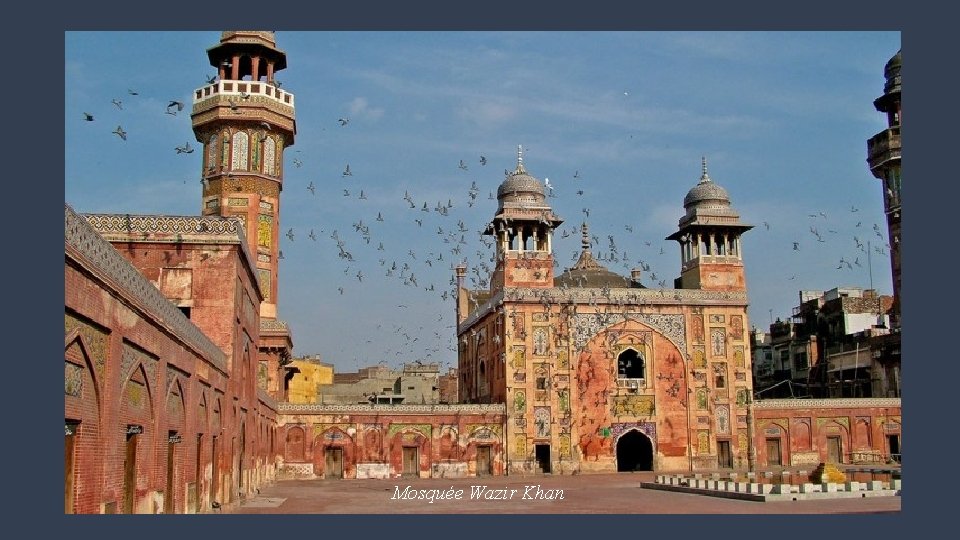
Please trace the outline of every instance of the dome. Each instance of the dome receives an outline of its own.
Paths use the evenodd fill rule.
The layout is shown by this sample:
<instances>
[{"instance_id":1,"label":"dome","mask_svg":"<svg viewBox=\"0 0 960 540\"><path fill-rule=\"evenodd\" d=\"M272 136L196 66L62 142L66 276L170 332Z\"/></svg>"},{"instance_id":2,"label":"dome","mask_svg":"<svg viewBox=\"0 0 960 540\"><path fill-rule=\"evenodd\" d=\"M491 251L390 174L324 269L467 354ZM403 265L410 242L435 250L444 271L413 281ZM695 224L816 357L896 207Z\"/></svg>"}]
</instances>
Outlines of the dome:
<instances>
[{"instance_id":1,"label":"dome","mask_svg":"<svg viewBox=\"0 0 960 540\"><path fill-rule=\"evenodd\" d=\"M715 205L730 206L730 199L726 190L712 181L707 173L706 166L706 162L704 157L703 162L703 172L699 183L691 189L685 197L683 203L685 208L695 205L707 204L711 203Z\"/></svg>"},{"instance_id":2,"label":"dome","mask_svg":"<svg viewBox=\"0 0 960 540\"><path fill-rule=\"evenodd\" d=\"M901 51L898 51L887 63L884 69L884 73L886 81L884 89L885 93L892 93L900 91L901 79Z\"/></svg>"},{"instance_id":3,"label":"dome","mask_svg":"<svg viewBox=\"0 0 960 540\"><path fill-rule=\"evenodd\" d=\"M537 179L527 174L521 168L507 177L498 188L497 195L498 199L511 194L523 194L538 195L541 199L545 198L545 188Z\"/></svg>"},{"instance_id":4,"label":"dome","mask_svg":"<svg viewBox=\"0 0 960 540\"><path fill-rule=\"evenodd\" d=\"M523 166L522 153L522 146L518 146L518 161L516 170L509 174L498 188L497 197L501 205L505 202L518 203L546 204L546 190L544 185L537 179L527 173Z\"/></svg>"}]
</instances>

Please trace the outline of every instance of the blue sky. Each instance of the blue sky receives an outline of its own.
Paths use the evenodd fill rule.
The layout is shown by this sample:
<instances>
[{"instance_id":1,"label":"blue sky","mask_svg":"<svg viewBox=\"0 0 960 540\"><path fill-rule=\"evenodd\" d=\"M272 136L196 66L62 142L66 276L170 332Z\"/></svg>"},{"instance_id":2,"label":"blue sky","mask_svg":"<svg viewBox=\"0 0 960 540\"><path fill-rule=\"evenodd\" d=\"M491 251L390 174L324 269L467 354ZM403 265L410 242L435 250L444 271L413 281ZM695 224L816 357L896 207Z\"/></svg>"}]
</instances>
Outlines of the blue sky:
<instances>
[{"instance_id":1,"label":"blue sky","mask_svg":"<svg viewBox=\"0 0 960 540\"><path fill-rule=\"evenodd\" d=\"M701 156L706 157L711 178L727 190L743 221L756 226L743 237L751 326L767 327L772 317L788 318L800 291L870 285L867 254L858 250L853 236L885 251L872 253L873 284L884 295L892 292L881 188L866 167L866 140L887 125L871 102L883 92L883 65L901 46L900 32L277 32L276 45L287 53L288 68L276 76L296 98L297 138L286 154L280 227L295 229L294 241L281 237L279 313L292 327L296 355L317 354L344 372L365 365L421 360L455 363L454 302L449 298L452 261L466 259L469 274L490 255L477 233L495 214L495 193L505 170L515 168L517 144L523 144L526 170L554 186L553 209L563 220L553 246L562 271L579 249L579 233L563 238L585 219L600 242L593 253L608 253L609 235L631 262L606 264L624 276L642 260L651 267L642 282L652 288L679 275L679 247L662 239L676 230L685 193L699 181ZM67 32L65 36L65 201L80 212L194 215L200 214L200 153L176 154L175 147L194 141L188 112L164 114L169 100L187 102L213 72L204 51L219 42L219 31L202 32ZM417 287L385 272L394 263L417 276ZM349 264L339 257L333 230L356 259ZM450 252L458 239L461 220L468 231L460 255ZM368 224L372 242L367 244L352 224ZM455 204L446 217L431 210L450 199ZM112 132L119 124L129 135L125 142ZM479 191L472 207L468 193L474 182ZM837 270L841 258L861 265ZM412 210L402 196L407 191L418 205ZM340 175L348 163L354 176ZM818 243L811 226L826 240Z\"/></svg>"}]
</instances>

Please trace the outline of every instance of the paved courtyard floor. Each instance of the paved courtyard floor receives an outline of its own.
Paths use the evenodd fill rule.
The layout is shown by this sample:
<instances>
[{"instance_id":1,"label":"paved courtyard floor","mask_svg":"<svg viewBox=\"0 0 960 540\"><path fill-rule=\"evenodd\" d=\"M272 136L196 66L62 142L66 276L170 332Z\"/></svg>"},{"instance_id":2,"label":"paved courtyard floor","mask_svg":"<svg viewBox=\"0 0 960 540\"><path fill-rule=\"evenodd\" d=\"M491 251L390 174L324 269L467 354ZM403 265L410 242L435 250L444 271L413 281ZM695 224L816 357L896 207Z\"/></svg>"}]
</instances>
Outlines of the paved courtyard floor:
<instances>
[{"instance_id":1,"label":"paved courtyard floor","mask_svg":"<svg viewBox=\"0 0 960 540\"><path fill-rule=\"evenodd\" d=\"M224 513L247 514L801 514L888 513L901 511L901 496L885 497L779 502L755 502L645 489L639 484L654 481L655 473L612 473L570 476L548 475L445 479L283 480L262 489L260 494L224 509ZM478 489L473 486L485 486L494 492L477 497ZM404 494L417 498L399 499ZM536 498L539 494L553 499Z\"/></svg>"}]
</instances>

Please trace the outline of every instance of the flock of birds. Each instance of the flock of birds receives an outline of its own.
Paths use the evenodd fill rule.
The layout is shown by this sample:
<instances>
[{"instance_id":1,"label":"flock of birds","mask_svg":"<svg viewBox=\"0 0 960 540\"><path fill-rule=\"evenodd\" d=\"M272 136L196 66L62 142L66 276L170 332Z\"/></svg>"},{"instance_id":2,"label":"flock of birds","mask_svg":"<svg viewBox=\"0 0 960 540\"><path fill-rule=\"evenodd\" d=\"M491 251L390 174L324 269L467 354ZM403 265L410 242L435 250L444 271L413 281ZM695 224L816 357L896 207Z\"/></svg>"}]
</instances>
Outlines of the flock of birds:
<instances>
[{"instance_id":1,"label":"flock of birds","mask_svg":"<svg viewBox=\"0 0 960 540\"><path fill-rule=\"evenodd\" d=\"M367 344L385 344L379 358L390 358L399 363L416 359L439 361L442 365L453 366L456 358L455 314L456 282L453 268L462 263L468 266L468 289L487 290L497 262L493 238L482 234L497 208L494 186L502 180L498 173L486 173L489 160L482 153L473 158L461 158L450 172L459 186L441 200L428 200L408 189L391 201L386 187L370 183L359 166L356 170L347 162L335 181L309 177L310 158L293 146L285 177L286 199L316 198L318 210L325 205L352 206L352 222L340 222L319 210L314 223L285 228L279 248L279 259L288 259L294 250L331 250L336 259L321 255L341 267L338 279L326 283L328 294L346 298L380 280L432 298L438 305L436 321L419 323L405 316L402 324L381 323L368 335ZM647 231L655 240L643 238L629 222L613 234L599 233L596 226L588 237L593 257L613 271L627 276L635 267L643 271L642 283L649 288L670 289L679 269L678 247L662 238L671 231ZM829 242L849 242L849 254L841 257L835 268L841 272L863 267L871 255L885 256L890 245L876 222L871 232L859 219L853 227L844 219L830 219L824 211L809 214L808 234L795 234L788 252L806 252ZM547 178L543 180L548 199L556 212L561 205L581 206L580 215L570 211L563 226L554 231L554 276L573 264L581 254L580 222L590 220L591 182L577 168L558 187ZM175 116L183 111L184 102L170 99L162 113ZM190 142L172 147L175 155L195 153L195 147ZM347 116L339 116L335 125L342 129L359 129ZM490 185L485 198L471 172L479 169L482 182ZM351 354L353 347L346 342L330 359ZM122 142L129 137L121 122L113 131ZM111 102L118 112L125 110L123 100L114 97ZM281 220L302 223L310 218L302 216L294 220L284 214ZM795 274L785 278L784 288L797 289L788 283L796 279ZM774 227L765 220L759 232L770 232ZM83 112L84 122L95 122L94 114ZM298 271L281 265L281 272L289 276ZM406 313L412 303L401 303L395 308ZM354 359L360 365L374 363L371 358ZM127 99L135 99L140 93L130 88ZM298 252L298 259L307 260L313 255ZM475 308L480 303L476 295L469 300ZM851 205L849 215L855 217L859 210ZM397 241L397 232L404 232L404 242ZM589 303L596 305L600 298L595 295ZM846 227L854 232L840 233Z\"/></svg>"}]
</instances>

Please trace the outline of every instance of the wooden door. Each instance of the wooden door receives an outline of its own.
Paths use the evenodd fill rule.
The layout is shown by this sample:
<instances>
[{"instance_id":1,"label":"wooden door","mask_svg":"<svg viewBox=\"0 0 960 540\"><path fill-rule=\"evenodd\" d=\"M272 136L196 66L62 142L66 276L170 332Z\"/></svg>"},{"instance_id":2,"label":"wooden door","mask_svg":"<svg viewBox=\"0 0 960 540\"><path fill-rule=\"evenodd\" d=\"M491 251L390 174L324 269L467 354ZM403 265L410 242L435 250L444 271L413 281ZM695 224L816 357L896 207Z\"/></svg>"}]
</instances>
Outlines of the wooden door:
<instances>
[{"instance_id":1,"label":"wooden door","mask_svg":"<svg viewBox=\"0 0 960 540\"><path fill-rule=\"evenodd\" d=\"M328 447L325 451L325 478L343 478L343 467L342 448L332 448Z\"/></svg>"},{"instance_id":2,"label":"wooden door","mask_svg":"<svg viewBox=\"0 0 960 540\"><path fill-rule=\"evenodd\" d=\"M770 439L766 439L767 464L779 466L782 465L780 438L772 438Z\"/></svg>"},{"instance_id":3,"label":"wooden door","mask_svg":"<svg viewBox=\"0 0 960 540\"><path fill-rule=\"evenodd\" d=\"M123 513L130 514L134 513L136 486L136 460L138 435L127 435L124 465L123 486L123 505L122 509Z\"/></svg>"},{"instance_id":4,"label":"wooden door","mask_svg":"<svg viewBox=\"0 0 960 540\"><path fill-rule=\"evenodd\" d=\"M831 436L827 438L828 462L833 463L841 463L842 449L840 436Z\"/></svg>"},{"instance_id":5,"label":"wooden door","mask_svg":"<svg viewBox=\"0 0 960 540\"><path fill-rule=\"evenodd\" d=\"M68 423L65 436L65 513L70 514L74 513L74 490L75 462L74 458L75 452L75 437L76 425L71 426Z\"/></svg>"},{"instance_id":6,"label":"wooden door","mask_svg":"<svg viewBox=\"0 0 960 540\"><path fill-rule=\"evenodd\" d=\"M479 476L491 475L491 457L490 446L478 446L477 451L476 469L478 477Z\"/></svg>"},{"instance_id":7,"label":"wooden door","mask_svg":"<svg viewBox=\"0 0 960 540\"><path fill-rule=\"evenodd\" d=\"M718 441L718 466L721 468L733 468L731 449L730 451L730 441Z\"/></svg>"},{"instance_id":8,"label":"wooden door","mask_svg":"<svg viewBox=\"0 0 960 540\"><path fill-rule=\"evenodd\" d=\"M403 471L403 476L419 476L418 457L418 451L417 447L403 447L402 451Z\"/></svg>"}]
</instances>

